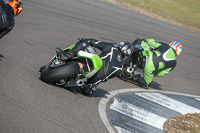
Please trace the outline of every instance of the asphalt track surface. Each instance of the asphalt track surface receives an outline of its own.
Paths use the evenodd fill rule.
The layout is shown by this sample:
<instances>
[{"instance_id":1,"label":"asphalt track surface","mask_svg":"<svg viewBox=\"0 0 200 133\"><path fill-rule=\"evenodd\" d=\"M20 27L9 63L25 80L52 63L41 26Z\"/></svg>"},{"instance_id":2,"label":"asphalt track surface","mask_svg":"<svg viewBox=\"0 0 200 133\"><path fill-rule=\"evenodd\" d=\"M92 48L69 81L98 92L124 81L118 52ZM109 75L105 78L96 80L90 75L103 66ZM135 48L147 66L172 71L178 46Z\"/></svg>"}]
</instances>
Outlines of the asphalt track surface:
<instances>
[{"instance_id":1,"label":"asphalt track surface","mask_svg":"<svg viewBox=\"0 0 200 133\"><path fill-rule=\"evenodd\" d=\"M95 38L102 41L106 41L117 44L121 41L133 41L136 37L145 38L154 38L159 41L168 42L175 40L180 41L183 46L183 51L178 60L178 65L170 74L162 78L155 78L151 89L179 92L189 94L200 95L200 75L199 67L200 61L200 46L199 42L200 34L158 20L107 2L100 0L33 0L23 1L24 10L16 19L16 23L14 29L6 36L0 40L0 56L2 59L0 62L0 132L3 133L91 133L109 133L102 121L98 112L98 103L105 93L118 89L129 88L136 88L137 86L120 80L116 78L101 84L91 97L86 97L77 92L46 84L39 80L39 67L46 64L51 57L55 54L55 47L64 48L71 45L77 41L77 38Z\"/></svg>"}]
</instances>

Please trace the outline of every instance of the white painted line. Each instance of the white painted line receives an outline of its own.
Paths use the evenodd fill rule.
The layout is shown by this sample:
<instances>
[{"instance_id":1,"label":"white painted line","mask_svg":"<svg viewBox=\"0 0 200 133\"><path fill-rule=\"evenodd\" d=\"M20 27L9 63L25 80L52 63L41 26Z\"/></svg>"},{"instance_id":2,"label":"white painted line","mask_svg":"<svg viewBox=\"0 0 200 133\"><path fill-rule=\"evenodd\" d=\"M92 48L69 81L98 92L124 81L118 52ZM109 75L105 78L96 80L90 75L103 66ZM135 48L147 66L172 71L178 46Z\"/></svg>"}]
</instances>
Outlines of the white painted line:
<instances>
[{"instance_id":1,"label":"white painted line","mask_svg":"<svg viewBox=\"0 0 200 133\"><path fill-rule=\"evenodd\" d=\"M122 100L120 100L116 98L114 98L114 102L110 107L110 109L114 110L118 112L120 112L120 113L137 120L152 126L157 128L163 130L163 125L164 123L167 119L163 117L157 115L147 111L143 109L133 105L129 103Z\"/></svg>"},{"instance_id":2,"label":"white painted line","mask_svg":"<svg viewBox=\"0 0 200 133\"><path fill-rule=\"evenodd\" d=\"M116 126L114 127L117 129L118 133L135 133L133 131L129 131L123 128Z\"/></svg>"},{"instance_id":3,"label":"white painted line","mask_svg":"<svg viewBox=\"0 0 200 133\"><path fill-rule=\"evenodd\" d=\"M116 90L109 92L106 94L105 95L100 101L98 109L99 110L100 116L104 124L107 128L110 133L115 133L115 131L111 125L109 120L108 119L106 109L111 98L115 97L117 95L124 93L132 93L141 92L162 93L171 94L185 96L196 98L200 99L200 97L198 96L186 94L176 92L172 92L159 90L155 90L151 89L147 90L139 88L128 88L126 89Z\"/></svg>"},{"instance_id":4,"label":"white painted line","mask_svg":"<svg viewBox=\"0 0 200 133\"><path fill-rule=\"evenodd\" d=\"M199 101L200 101L200 98L194 98Z\"/></svg>"},{"instance_id":5,"label":"white painted line","mask_svg":"<svg viewBox=\"0 0 200 133\"><path fill-rule=\"evenodd\" d=\"M114 132L113 128L110 123L107 117L107 113L106 110L108 101L113 97L118 94L120 93L117 91L112 91L114 92L110 93L105 94L105 95L100 101L98 109L99 109L100 116L104 124L107 128L110 133L115 133L115 130Z\"/></svg>"},{"instance_id":6,"label":"white painted line","mask_svg":"<svg viewBox=\"0 0 200 133\"><path fill-rule=\"evenodd\" d=\"M182 114L193 113L200 113L200 110L198 109L183 103L173 99L164 95L157 93L134 93L137 95L141 97L156 103L163 106L175 111L176 111Z\"/></svg>"}]
</instances>

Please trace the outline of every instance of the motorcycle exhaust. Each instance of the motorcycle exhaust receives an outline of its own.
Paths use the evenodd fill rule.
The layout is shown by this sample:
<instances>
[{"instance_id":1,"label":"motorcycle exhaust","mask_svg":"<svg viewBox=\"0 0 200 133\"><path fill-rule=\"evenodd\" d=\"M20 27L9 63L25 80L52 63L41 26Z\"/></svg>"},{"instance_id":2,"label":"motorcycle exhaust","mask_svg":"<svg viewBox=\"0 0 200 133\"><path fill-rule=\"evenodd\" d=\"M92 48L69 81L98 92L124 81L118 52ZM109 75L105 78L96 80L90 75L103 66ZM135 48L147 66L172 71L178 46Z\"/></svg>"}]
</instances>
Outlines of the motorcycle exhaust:
<instances>
[{"instance_id":1,"label":"motorcycle exhaust","mask_svg":"<svg viewBox=\"0 0 200 133\"><path fill-rule=\"evenodd\" d=\"M76 87L76 86L80 87L84 85L84 81L81 79L78 80L76 81L77 80L69 81L63 86L68 87Z\"/></svg>"},{"instance_id":2,"label":"motorcycle exhaust","mask_svg":"<svg viewBox=\"0 0 200 133\"><path fill-rule=\"evenodd\" d=\"M134 69L132 67L128 67L126 70L129 74L133 73Z\"/></svg>"},{"instance_id":3,"label":"motorcycle exhaust","mask_svg":"<svg viewBox=\"0 0 200 133\"><path fill-rule=\"evenodd\" d=\"M122 72L122 76L127 77L131 75L133 73L134 69L132 67L129 67L125 68Z\"/></svg>"},{"instance_id":4,"label":"motorcycle exhaust","mask_svg":"<svg viewBox=\"0 0 200 133\"><path fill-rule=\"evenodd\" d=\"M79 86L80 87L84 85L84 81L80 79L81 80L77 80L76 82L77 86Z\"/></svg>"}]
</instances>

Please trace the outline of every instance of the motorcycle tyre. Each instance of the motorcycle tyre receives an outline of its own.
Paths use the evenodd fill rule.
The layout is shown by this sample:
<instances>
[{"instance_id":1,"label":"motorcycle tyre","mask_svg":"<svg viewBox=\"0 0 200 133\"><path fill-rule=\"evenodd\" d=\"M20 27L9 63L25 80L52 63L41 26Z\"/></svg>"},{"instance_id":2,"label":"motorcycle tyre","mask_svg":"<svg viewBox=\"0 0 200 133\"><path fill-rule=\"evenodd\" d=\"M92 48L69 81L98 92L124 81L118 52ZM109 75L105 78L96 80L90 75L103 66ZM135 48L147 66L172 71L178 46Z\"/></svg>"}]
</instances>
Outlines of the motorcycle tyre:
<instances>
[{"instance_id":1,"label":"motorcycle tyre","mask_svg":"<svg viewBox=\"0 0 200 133\"><path fill-rule=\"evenodd\" d=\"M42 71L40 77L41 80L47 83L54 83L62 79L75 75L79 73L79 69L80 69L78 64L76 63L78 62L70 62L62 66L51 69L47 69Z\"/></svg>"},{"instance_id":2,"label":"motorcycle tyre","mask_svg":"<svg viewBox=\"0 0 200 133\"><path fill-rule=\"evenodd\" d=\"M42 71L46 70L46 65L45 65L41 67L40 68L39 72L41 73Z\"/></svg>"}]
</instances>

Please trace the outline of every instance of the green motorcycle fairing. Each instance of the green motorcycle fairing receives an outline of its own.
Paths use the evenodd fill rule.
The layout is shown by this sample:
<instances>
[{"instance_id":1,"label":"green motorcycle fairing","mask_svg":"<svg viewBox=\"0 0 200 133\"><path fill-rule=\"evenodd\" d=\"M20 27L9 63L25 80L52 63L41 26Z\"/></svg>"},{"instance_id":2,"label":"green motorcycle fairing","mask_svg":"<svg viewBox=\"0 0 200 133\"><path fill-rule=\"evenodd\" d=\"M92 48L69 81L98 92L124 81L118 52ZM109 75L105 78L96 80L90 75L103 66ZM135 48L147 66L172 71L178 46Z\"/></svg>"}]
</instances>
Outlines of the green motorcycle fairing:
<instances>
[{"instance_id":1,"label":"green motorcycle fairing","mask_svg":"<svg viewBox=\"0 0 200 133\"><path fill-rule=\"evenodd\" d=\"M66 51L70 50L76 46L76 42L75 44L64 49L63 51Z\"/></svg>"},{"instance_id":2,"label":"green motorcycle fairing","mask_svg":"<svg viewBox=\"0 0 200 133\"><path fill-rule=\"evenodd\" d=\"M102 66L103 64L102 60L98 55L89 53L84 51L79 51L77 55L78 57L82 58L86 58L91 60L93 64L93 69L91 71L84 74L82 75L87 78L91 78Z\"/></svg>"},{"instance_id":3,"label":"green motorcycle fairing","mask_svg":"<svg viewBox=\"0 0 200 133\"><path fill-rule=\"evenodd\" d=\"M84 74L83 75L84 78L89 78L91 77L102 67L103 63L101 59L98 55L89 53L84 51L80 51L77 53L77 57L90 59L91 60L93 65L93 69L90 71ZM63 51L69 51L76 46L76 42L75 44L71 46L64 49Z\"/></svg>"}]
</instances>

